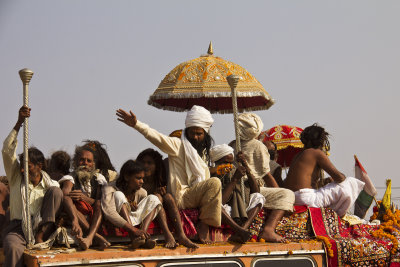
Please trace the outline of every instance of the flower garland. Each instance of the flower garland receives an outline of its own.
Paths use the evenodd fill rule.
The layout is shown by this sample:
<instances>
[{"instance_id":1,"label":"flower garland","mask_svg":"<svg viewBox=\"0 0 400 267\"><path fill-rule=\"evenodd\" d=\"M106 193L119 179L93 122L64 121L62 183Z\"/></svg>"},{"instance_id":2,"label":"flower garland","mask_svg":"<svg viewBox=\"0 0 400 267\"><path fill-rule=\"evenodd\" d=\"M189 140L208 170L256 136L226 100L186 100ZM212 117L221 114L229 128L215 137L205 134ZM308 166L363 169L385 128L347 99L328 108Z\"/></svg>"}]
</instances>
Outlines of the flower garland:
<instances>
[{"instance_id":1,"label":"flower garland","mask_svg":"<svg viewBox=\"0 0 400 267\"><path fill-rule=\"evenodd\" d=\"M220 175L224 175L228 173L233 169L233 165L231 164L222 164L218 166L216 171L217 175L222 176Z\"/></svg>"},{"instance_id":2,"label":"flower garland","mask_svg":"<svg viewBox=\"0 0 400 267\"><path fill-rule=\"evenodd\" d=\"M332 244L330 242L329 238L324 236L316 236L316 238L318 241L322 241L323 242L328 253L328 256L332 258L334 255L334 253L332 249Z\"/></svg>"},{"instance_id":3,"label":"flower garland","mask_svg":"<svg viewBox=\"0 0 400 267\"><path fill-rule=\"evenodd\" d=\"M400 226L399 221L400 223L400 210L395 210L394 213L389 209L387 209L381 219L383 221L380 225L378 229L372 233L372 236L376 238L385 238L390 239L393 245L391 250L391 254L396 254L399 245L398 240L394 234L395 232L399 232ZM376 206L373 209L374 214L370 217L370 221L377 219L379 216L379 208ZM377 201L377 205L381 205L381 201Z\"/></svg>"}]
</instances>

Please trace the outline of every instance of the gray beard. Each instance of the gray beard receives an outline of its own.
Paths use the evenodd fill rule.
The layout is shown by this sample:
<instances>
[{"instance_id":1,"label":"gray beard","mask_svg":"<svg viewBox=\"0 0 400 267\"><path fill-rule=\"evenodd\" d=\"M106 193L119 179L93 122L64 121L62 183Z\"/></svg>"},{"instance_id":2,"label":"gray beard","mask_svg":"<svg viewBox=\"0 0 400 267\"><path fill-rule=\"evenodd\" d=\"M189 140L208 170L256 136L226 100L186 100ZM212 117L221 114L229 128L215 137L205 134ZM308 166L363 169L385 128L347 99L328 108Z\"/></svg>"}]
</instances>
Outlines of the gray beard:
<instances>
[{"instance_id":1,"label":"gray beard","mask_svg":"<svg viewBox=\"0 0 400 267\"><path fill-rule=\"evenodd\" d=\"M88 171L85 166L79 166L75 171L77 177L80 182L82 187L82 191L84 191L89 197L91 194L91 186L90 182L92 178L93 178L96 172L95 170Z\"/></svg>"}]
</instances>

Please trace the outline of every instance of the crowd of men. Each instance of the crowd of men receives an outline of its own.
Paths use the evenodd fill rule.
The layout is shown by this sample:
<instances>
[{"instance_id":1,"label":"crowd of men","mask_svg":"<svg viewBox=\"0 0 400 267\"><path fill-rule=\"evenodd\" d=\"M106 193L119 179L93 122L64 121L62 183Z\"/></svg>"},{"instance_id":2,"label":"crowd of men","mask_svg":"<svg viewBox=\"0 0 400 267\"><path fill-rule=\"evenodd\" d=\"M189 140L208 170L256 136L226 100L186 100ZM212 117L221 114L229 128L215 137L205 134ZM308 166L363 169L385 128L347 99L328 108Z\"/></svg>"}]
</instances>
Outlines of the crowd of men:
<instances>
[{"instance_id":1,"label":"crowd of men","mask_svg":"<svg viewBox=\"0 0 400 267\"><path fill-rule=\"evenodd\" d=\"M64 151L57 151L47 160L39 149L32 147L28 149L28 170L23 169L23 155L16 155L18 133L25 119L30 117L31 108L20 107L17 122L3 143L2 153L6 175L0 182L0 222L5 259L5 266L23 266L22 255L29 239L38 244L46 241L59 225L68 225L80 248L87 249L93 246L104 249L110 246L110 242L99 231L103 222L107 221L118 227L126 229L134 247L152 248L155 244L146 230L151 220L157 219L165 235L165 246L171 248L180 244L190 248L197 248L197 244L188 239L183 232L178 210L189 209L199 209L199 220L196 228L198 242L207 244L213 242L208 227L220 227L222 223L229 225L234 233L230 240L243 243L250 238L249 226L262 207L269 212L258 238L270 242L281 242L282 238L274 230L284 215L292 213L294 205L305 205L315 207L332 207L341 217L347 212L364 186L363 182L350 177L346 177L335 168L326 153L329 149L328 133L321 127L315 124L304 129L300 136L305 148L294 158L285 181L281 177L282 168L274 161L277 151L273 143L263 143L257 139L264 126L259 116L252 113L239 114L240 151L236 151L236 140L226 144L215 145L209 131L214 121L209 111L199 106L193 106L186 116L185 127L179 135L167 135L160 133L138 119L132 111L127 112L121 109L116 111L117 119L138 132L168 157L150 174L151 162L159 162L154 158L147 163L155 151L125 163L119 174L114 168L104 146L98 141L86 140L82 146L77 147L72 158ZM154 183L154 189L142 189L151 175L159 177ZM175 237L168 231L166 215L173 222ZM30 236L25 226L29 215L33 231ZM24 171L28 171L29 186L25 184L23 176ZM29 199L25 200L26 185L30 191ZM26 214L26 203L30 204L30 214ZM328 173L330 177L324 178L321 171ZM165 176L157 174L162 169ZM241 184L242 179L244 190L244 195Z\"/></svg>"}]
</instances>

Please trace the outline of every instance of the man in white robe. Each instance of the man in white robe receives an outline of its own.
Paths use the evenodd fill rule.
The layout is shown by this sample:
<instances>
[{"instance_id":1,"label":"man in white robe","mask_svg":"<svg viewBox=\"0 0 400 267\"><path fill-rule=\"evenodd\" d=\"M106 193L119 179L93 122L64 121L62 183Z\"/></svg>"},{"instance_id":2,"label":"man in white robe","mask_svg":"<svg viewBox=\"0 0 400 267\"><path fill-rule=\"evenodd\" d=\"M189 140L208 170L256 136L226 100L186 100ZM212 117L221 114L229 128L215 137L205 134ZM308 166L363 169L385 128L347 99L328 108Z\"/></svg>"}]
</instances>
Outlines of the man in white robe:
<instances>
[{"instance_id":1,"label":"man in white robe","mask_svg":"<svg viewBox=\"0 0 400 267\"><path fill-rule=\"evenodd\" d=\"M210 177L210 174L207 162L209 159L209 150L211 147L211 138L208 133L214 121L209 111L202 107L194 105L187 115L185 122L185 128L180 139L162 134L138 120L132 110L128 113L121 109L117 110L118 120L135 129L162 151L168 155L169 163L169 178L167 186L167 190L174 196L176 203L179 209L195 208L200 208L198 234L200 242L205 243L210 243L211 241L208 234L209 226L219 227L221 224L221 204L222 200L221 187L221 183L219 179L215 177Z\"/></svg>"}]
</instances>

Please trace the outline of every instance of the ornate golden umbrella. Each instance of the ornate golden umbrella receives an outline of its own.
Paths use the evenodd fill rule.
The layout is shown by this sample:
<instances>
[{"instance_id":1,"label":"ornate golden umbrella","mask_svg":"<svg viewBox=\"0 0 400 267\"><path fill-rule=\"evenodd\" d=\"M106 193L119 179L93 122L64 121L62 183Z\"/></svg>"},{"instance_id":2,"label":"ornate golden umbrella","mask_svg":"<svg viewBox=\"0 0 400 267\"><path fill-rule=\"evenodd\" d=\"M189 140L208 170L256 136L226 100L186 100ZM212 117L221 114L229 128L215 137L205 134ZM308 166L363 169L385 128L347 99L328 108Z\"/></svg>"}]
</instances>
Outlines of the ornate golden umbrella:
<instances>
[{"instance_id":1,"label":"ornate golden umbrella","mask_svg":"<svg viewBox=\"0 0 400 267\"><path fill-rule=\"evenodd\" d=\"M180 64L167 74L158 87L148 100L148 104L164 110L179 111L186 111L191 109L195 105L202 106L207 109L212 113L233 113L234 119L236 138L236 151L240 151L240 142L238 126L238 112L261 110L266 110L275 103L274 101L257 79L241 66L213 55L212 43L210 42L207 54ZM243 200L244 198L244 185L242 179L241 184Z\"/></svg>"},{"instance_id":2,"label":"ornate golden umbrella","mask_svg":"<svg viewBox=\"0 0 400 267\"><path fill-rule=\"evenodd\" d=\"M265 110L274 104L274 101L257 79L241 66L213 55L212 43L210 43L207 55L202 56L182 63L177 66L165 76L154 93L149 97L148 104L164 110L179 111L185 111L190 110L193 105L198 105L204 107L213 113L232 113L232 99L231 88L227 81L227 77L234 74L240 78L236 88L237 96L237 104L239 112L261 110Z\"/></svg>"}]
</instances>

